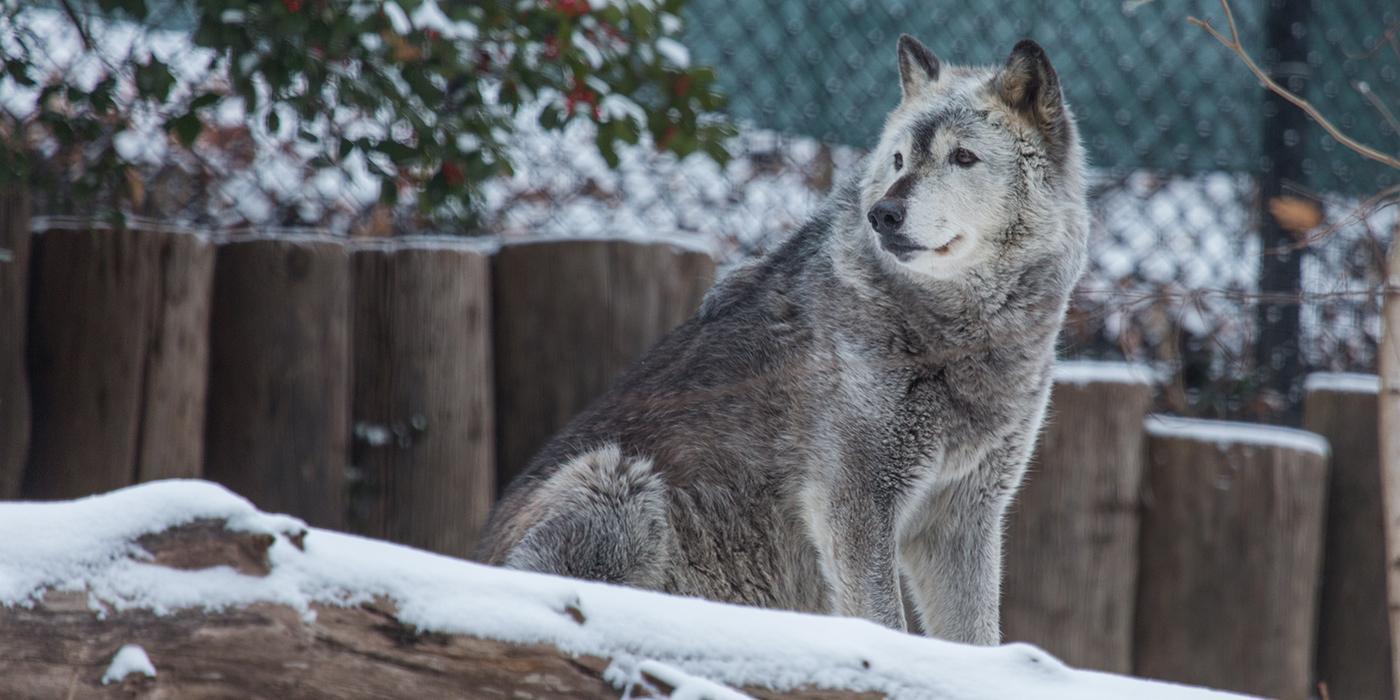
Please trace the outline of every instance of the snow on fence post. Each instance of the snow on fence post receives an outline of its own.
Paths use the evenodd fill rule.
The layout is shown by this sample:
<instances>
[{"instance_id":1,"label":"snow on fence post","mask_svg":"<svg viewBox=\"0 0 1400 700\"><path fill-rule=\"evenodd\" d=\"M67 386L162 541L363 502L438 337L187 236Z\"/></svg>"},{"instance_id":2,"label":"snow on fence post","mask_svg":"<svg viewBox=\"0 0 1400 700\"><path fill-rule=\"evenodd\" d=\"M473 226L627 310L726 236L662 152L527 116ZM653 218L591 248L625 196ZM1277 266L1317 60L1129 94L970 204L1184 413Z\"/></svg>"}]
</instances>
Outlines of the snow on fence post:
<instances>
[{"instance_id":1,"label":"snow on fence post","mask_svg":"<svg viewBox=\"0 0 1400 700\"><path fill-rule=\"evenodd\" d=\"M464 558L470 554L495 498L494 419L489 252L460 239L396 239L360 243L352 252L354 300L352 463L358 476L350 485L350 527L360 533Z\"/></svg>"},{"instance_id":2,"label":"snow on fence post","mask_svg":"<svg viewBox=\"0 0 1400 700\"><path fill-rule=\"evenodd\" d=\"M1318 627L1316 679L1327 684L1331 698L1393 698L1391 639L1386 586L1385 524L1381 487L1377 406L1379 379L1376 375L1315 373L1305 380L1304 426L1326 437L1332 447L1331 478L1326 511L1327 522Z\"/></svg>"},{"instance_id":3,"label":"snow on fence post","mask_svg":"<svg viewBox=\"0 0 1400 700\"><path fill-rule=\"evenodd\" d=\"M263 510L293 514L321 527L342 528L345 522L350 390L350 259L344 239L306 234L231 237L219 244L212 311L208 414L206 426L206 476L245 496Z\"/></svg>"},{"instance_id":4,"label":"snow on fence post","mask_svg":"<svg viewBox=\"0 0 1400 700\"><path fill-rule=\"evenodd\" d=\"M1325 438L1302 430L1218 421L1153 416L1148 418L1148 467L1142 524L1138 604L1135 625L1135 674L1289 700L1310 698L1318 586L1321 569L1329 445Z\"/></svg>"},{"instance_id":5,"label":"snow on fence post","mask_svg":"<svg viewBox=\"0 0 1400 700\"><path fill-rule=\"evenodd\" d=\"M520 243L503 246L495 257L493 277L497 414L498 486L503 489L554 433L598 396L623 368L695 311L714 278L716 267L710 254L663 242L579 239Z\"/></svg>"},{"instance_id":6,"label":"snow on fence post","mask_svg":"<svg viewBox=\"0 0 1400 700\"><path fill-rule=\"evenodd\" d=\"M19 498L30 438L30 397L25 358L30 239L28 191L22 187L16 187L0 194L0 315L0 500Z\"/></svg>"},{"instance_id":7,"label":"snow on fence post","mask_svg":"<svg viewBox=\"0 0 1400 700\"><path fill-rule=\"evenodd\" d=\"M1072 665L1119 673L1132 672L1133 618L1138 567L1139 495L1144 456L1143 422L1153 397L1153 374L1145 366L1102 362L1073 362L1058 364L1045 433L1008 517L1002 615L1005 640L1033 642Z\"/></svg>"},{"instance_id":8,"label":"snow on fence post","mask_svg":"<svg viewBox=\"0 0 1400 700\"><path fill-rule=\"evenodd\" d=\"M32 440L23 491L30 498L65 498L92 494L155 478L199 476L202 459L208 352L209 310L214 257L211 241L199 233L135 221L116 229L87 220L36 220L32 249L28 354L33 413Z\"/></svg>"}]
</instances>

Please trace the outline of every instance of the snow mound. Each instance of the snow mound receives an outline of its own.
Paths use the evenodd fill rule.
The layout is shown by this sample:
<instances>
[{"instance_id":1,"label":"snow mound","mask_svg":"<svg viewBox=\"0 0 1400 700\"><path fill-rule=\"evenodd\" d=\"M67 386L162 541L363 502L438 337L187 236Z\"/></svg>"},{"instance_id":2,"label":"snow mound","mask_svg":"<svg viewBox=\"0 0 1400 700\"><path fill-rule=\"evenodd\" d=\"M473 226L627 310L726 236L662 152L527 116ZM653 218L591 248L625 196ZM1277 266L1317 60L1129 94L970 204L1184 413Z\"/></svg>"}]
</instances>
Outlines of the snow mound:
<instances>
[{"instance_id":1,"label":"snow mound","mask_svg":"<svg viewBox=\"0 0 1400 700\"><path fill-rule=\"evenodd\" d=\"M1216 420L1154 415L1147 418L1145 425L1148 434L1159 437L1180 438L1215 443L1223 448L1232 445L1248 445L1277 447L1319 454L1325 457L1330 454L1330 445L1325 437L1314 433L1287 427Z\"/></svg>"},{"instance_id":2,"label":"snow mound","mask_svg":"<svg viewBox=\"0 0 1400 700\"><path fill-rule=\"evenodd\" d=\"M145 651L141 646L133 644L125 644L113 657L101 680L103 685L121 681L129 675L135 673L140 673L152 679L158 674Z\"/></svg>"},{"instance_id":3,"label":"snow mound","mask_svg":"<svg viewBox=\"0 0 1400 700\"><path fill-rule=\"evenodd\" d=\"M54 503L0 503L0 531L28 535L0 537L0 605L31 605L49 589L85 591L99 617L109 609L142 608L161 614L190 609L214 610L258 601L289 605L313 621L316 605L352 605L382 597L396 604L398 621L424 632L462 634L521 644L547 643L567 652L613 660L608 680L625 686L649 676L698 696L718 697L714 684L775 688L818 687L873 691L893 697L986 698L1199 698L1228 696L1200 689L1071 669L1039 649L1021 643L985 649L907 635L865 621L743 607L486 566L369 539L318 529L305 530L302 549L293 543L303 531L300 520L259 513L249 502L212 483L163 480L84 499ZM233 529L272 534L275 540L268 552L272 570L265 576L243 574L226 566L182 571L144 561L136 539L183 523L219 519Z\"/></svg>"},{"instance_id":4,"label":"snow mound","mask_svg":"<svg viewBox=\"0 0 1400 700\"><path fill-rule=\"evenodd\" d=\"M1369 374L1337 372L1321 372L1309 374L1305 379L1304 388L1305 392L1323 391L1337 393L1379 394L1380 388L1380 379L1377 375Z\"/></svg>"}]
</instances>

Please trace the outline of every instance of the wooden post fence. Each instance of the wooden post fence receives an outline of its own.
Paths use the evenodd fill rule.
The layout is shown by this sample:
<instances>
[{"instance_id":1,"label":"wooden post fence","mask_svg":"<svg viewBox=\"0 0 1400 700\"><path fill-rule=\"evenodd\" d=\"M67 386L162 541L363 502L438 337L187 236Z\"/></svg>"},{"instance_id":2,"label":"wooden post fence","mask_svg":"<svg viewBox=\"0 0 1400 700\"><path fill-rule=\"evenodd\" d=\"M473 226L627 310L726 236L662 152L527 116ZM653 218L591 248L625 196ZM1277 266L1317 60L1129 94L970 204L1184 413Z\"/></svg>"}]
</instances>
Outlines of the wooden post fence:
<instances>
[{"instance_id":1,"label":"wooden post fence","mask_svg":"<svg viewBox=\"0 0 1400 700\"><path fill-rule=\"evenodd\" d=\"M252 236L226 239L218 247L212 314L208 412L206 428L206 476L251 499L261 510L294 514L317 526L343 529L346 509L346 469L348 465L350 382L350 261L344 239L311 235L281 235L274 237Z\"/></svg>"},{"instance_id":2,"label":"wooden post fence","mask_svg":"<svg viewBox=\"0 0 1400 700\"><path fill-rule=\"evenodd\" d=\"M1318 373L1308 376L1305 383L1304 424L1310 430L1326 437L1332 446L1331 481L1328 496L1324 564L1319 607L1316 670L1317 680L1327 684L1330 698L1392 698L1391 643L1386 586L1385 523L1382 504L1377 405L1379 378L1374 375Z\"/></svg>"},{"instance_id":3,"label":"wooden post fence","mask_svg":"<svg viewBox=\"0 0 1400 700\"><path fill-rule=\"evenodd\" d=\"M1287 428L1155 416L1148 419L1148 470L1142 526L1138 603L1135 626L1135 664L1137 675L1209 686L1287 700L1310 698L1316 604L1321 569L1328 452L1327 440L1315 434Z\"/></svg>"},{"instance_id":4,"label":"wooden post fence","mask_svg":"<svg viewBox=\"0 0 1400 700\"><path fill-rule=\"evenodd\" d=\"M610 240L566 240L505 245L495 257L493 280L498 442L498 485L503 489L552 435L597 397L623 368L696 310L714 278L715 264L709 255L668 244Z\"/></svg>"},{"instance_id":5,"label":"wooden post fence","mask_svg":"<svg viewBox=\"0 0 1400 700\"><path fill-rule=\"evenodd\" d=\"M1386 268L1382 315L1382 337L1378 345L1380 385L1378 416L1383 507L1386 531L1388 611L1390 619L1393 685L1400 689L1400 222L1392 234Z\"/></svg>"},{"instance_id":6,"label":"wooden post fence","mask_svg":"<svg viewBox=\"0 0 1400 700\"><path fill-rule=\"evenodd\" d=\"M89 222L49 220L34 236L28 343L28 359L33 407L32 440L23 493L31 498L67 498L110 490L144 479L199 475L203 447L202 432L206 385L210 286L213 269L213 248L203 235L135 222L120 230Z\"/></svg>"},{"instance_id":7,"label":"wooden post fence","mask_svg":"<svg viewBox=\"0 0 1400 700\"><path fill-rule=\"evenodd\" d=\"M29 206L28 192L23 188L15 188L0 195L0 500L19 498L30 439L30 394L25 358L30 249Z\"/></svg>"},{"instance_id":8,"label":"wooden post fence","mask_svg":"<svg viewBox=\"0 0 1400 700\"><path fill-rule=\"evenodd\" d=\"M353 464L360 475L351 487L350 524L357 532L455 556L469 556L495 498L494 415L489 254L464 241L398 239L360 244L352 254L354 301Z\"/></svg>"},{"instance_id":9,"label":"wooden post fence","mask_svg":"<svg viewBox=\"0 0 1400 700\"><path fill-rule=\"evenodd\" d=\"M1011 508L1007 530L1003 600L1004 640L1035 643L1071 665L1119 673L1132 672L1133 620L1138 569L1139 493L1145 455L1143 422L1153 398L1153 375L1146 367L1119 363L1073 362L1058 364L1046 428L1023 486Z\"/></svg>"}]
</instances>

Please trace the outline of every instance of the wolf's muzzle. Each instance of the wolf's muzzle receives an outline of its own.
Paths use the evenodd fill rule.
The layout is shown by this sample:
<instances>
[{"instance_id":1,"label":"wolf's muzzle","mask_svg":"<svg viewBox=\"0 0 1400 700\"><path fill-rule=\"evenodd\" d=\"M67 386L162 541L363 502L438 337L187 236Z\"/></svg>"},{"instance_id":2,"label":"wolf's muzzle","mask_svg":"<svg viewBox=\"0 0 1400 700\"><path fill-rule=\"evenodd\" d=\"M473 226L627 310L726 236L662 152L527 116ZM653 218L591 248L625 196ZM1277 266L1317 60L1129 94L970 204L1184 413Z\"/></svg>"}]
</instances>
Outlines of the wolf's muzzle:
<instances>
[{"instance_id":1,"label":"wolf's muzzle","mask_svg":"<svg viewBox=\"0 0 1400 700\"><path fill-rule=\"evenodd\" d=\"M883 236L896 233L901 227L905 217L905 208L902 202L894 199L886 198L875 203L869 211L867 217L875 231Z\"/></svg>"}]
</instances>

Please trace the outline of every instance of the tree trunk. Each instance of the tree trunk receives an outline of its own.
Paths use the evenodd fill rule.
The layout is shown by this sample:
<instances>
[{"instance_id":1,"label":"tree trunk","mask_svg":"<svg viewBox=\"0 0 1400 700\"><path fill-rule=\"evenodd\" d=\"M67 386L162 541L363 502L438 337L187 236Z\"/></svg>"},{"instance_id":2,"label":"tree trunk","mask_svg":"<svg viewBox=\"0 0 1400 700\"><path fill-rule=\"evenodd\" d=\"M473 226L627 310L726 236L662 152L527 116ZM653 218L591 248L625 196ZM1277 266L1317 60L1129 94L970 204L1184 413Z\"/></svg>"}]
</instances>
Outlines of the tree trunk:
<instances>
[{"instance_id":1,"label":"tree trunk","mask_svg":"<svg viewBox=\"0 0 1400 700\"><path fill-rule=\"evenodd\" d=\"M715 275L714 262L708 255L660 243L578 240L506 245L496 255L493 275L497 413L498 486L504 488L546 441L607 388L613 378L659 339L694 313Z\"/></svg>"},{"instance_id":2,"label":"tree trunk","mask_svg":"<svg viewBox=\"0 0 1400 700\"><path fill-rule=\"evenodd\" d=\"M343 240L313 236L233 238L219 245L213 297L208 412L206 427L206 475L246 497L263 510L290 513L321 527L344 528L346 506L346 471L349 434L350 369L349 259Z\"/></svg>"},{"instance_id":3,"label":"tree trunk","mask_svg":"<svg viewBox=\"0 0 1400 700\"><path fill-rule=\"evenodd\" d=\"M1148 422L1148 472L1142 524L1138 604L1135 628L1135 662L1138 675L1292 700L1309 698L1327 479L1327 443L1313 434L1291 429L1189 419L1152 417Z\"/></svg>"},{"instance_id":4,"label":"tree trunk","mask_svg":"<svg viewBox=\"0 0 1400 700\"><path fill-rule=\"evenodd\" d=\"M1119 673L1132 672L1133 616L1137 588L1140 484L1144 459L1143 421L1152 400L1153 388L1146 371L1122 364L1101 378L1084 381L1056 381L1045 432L1023 487L1012 506L1007 533L1002 615L1005 641L1026 641L1042 647L1071 665Z\"/></svg>"},{"instance_id":5,"label":"tree trunk","mask_svg":"<svg viewBox=\"0 0 1400 700\"><path fill-rule=\"evenodd\" d=\"M1319 614L1316 668L1317 680L1327 684L1331 698L1392 698L1391 638L1386 591L1385 520L1383 516L1375 376L1312 375L1307 380L1303 419L1307 429L1325 436L1332 446L1331 483L1328 490L1327 521Z\"/></svg>"},{"instance_id":6,"label":"tree trunk","mask_svg":"<svg viewBox=\"0 0 1400 700\"><path fill-rule=\"evenodd\" d=\"M460 244L399 239L385 244L365 244L353 252L354 290L354 463L359 476L351 488L351 526L356 532L450 555L469 556L495 497L493 373L491 357L489 255Z\"/></svg>"},{"instance_id":7,"label":"tree trunk","mask_svg":"<svg viewBox=\"0 0 1400 700\"><path fill-rule=\"evenodd\" d=\"M1379 368L1381 383L1378 412L1378 426L1387 556L1387 581L1392 658L1391 665L1394 687L1400 687L1400 230L1390 243L1383 308L1383 334L1379 346Z\"/></svg>"},{"instance_id":8,"label":"tree trunk","mask_svg":"<svg viewBox=\"0 0 1400 700\"><path fill-rule=\"evenodd\" d=\"M19 498L29 446L31 423L30 392L26 368L25 355L31 235L28 192L22 186L0 196L0 500Z\"/></svg>"},{"instance_id":9,"label":"tree trunk","mask_svg":"<svg viewBox=\"0 0 1400 700\"><path fill-rule=\"evenodd\" d=\"M33 439L23 493L30 498L70 498L110 490L147 478L199 475L207 361L208 308L213 260L212 246L203 236L169 230L132 228L112 230L87 224L49 227L34 238L28 355L33 401Z\"/></svg>"}]
</instances>

